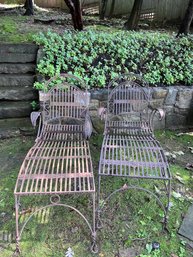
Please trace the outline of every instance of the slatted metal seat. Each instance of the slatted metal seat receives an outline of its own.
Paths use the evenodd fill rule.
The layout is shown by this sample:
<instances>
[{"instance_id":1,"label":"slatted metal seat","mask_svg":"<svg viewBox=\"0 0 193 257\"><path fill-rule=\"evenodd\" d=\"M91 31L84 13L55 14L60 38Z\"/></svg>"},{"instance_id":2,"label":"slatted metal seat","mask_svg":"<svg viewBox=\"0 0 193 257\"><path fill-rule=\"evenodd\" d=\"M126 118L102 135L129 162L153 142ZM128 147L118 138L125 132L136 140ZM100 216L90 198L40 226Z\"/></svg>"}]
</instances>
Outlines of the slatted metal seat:
<instances>
[{"instance_id":1,"label":"slatted metal seat","mask_svg":"<svg viewBox=\"0 0 193 257\"><path fill-rule=\"evenodd\" d=\"M163 179L170 179L170 176L167 162L162 149L158 142L151 136L143 136L133 135L135 136L115 135L117 136L107 134L104 139L101 152L102 157L100 163L99 174L109 176L123 176L133 178L140 178Z\"/></svg>"},{"instance_id":2,"label":"slatted metal seat","mask_svg":"<svg viewBox=\"0 0 193 257\"><path fill-rule=\"evenodd\" d=\"M100 202L101 178L106 176L121 177L132 179L132 182L128 182L131 186L124 185L119 191L131 188L136 188L140 190L144 190L144 188L135 185L136 179L140 179L163 180L165 187L165 192L167 196L167 207L163 206L162 202L157 198L164 210L165 217L164 221L166 225L170 194L170 184L171 176L168 163L163 150L159 143L156 139L153 132L153 120L156 113L163 115L163 111L161 110L153 109L150 105L151 94L146 84L144 87L141 77L131 74L129 75L123 75L110 83L108 89L108 101L107 108L99 111L105 116L105 126L104 137L102 145L99 166L99 183L98 202ZM100 222L100 216L101 210L99 206L99 215L98 219ZM152 195L156 196L152 191L147 191ZM111 193L107 200L114 194L115 193ZM112 85L116 86L112 89Z\"/></svg>"},{"instance_id":3,"label":"slatted metal seat","mask_svg":"<svg viewBox=\"0 0 193 257\"><path fill-rule=\"evenodd\" d=\"M42 107L42 112L31 113L32 121L35 124L38 117L42 118L35 145L30 149L25 158L21 167L17 180L14 193L15 194L16 226L16 231L17 251L19 251L19 240L24 227L19 230L19 201L21 196L29 195L51 195L49 206L54 205L58 205L71 208L81 215L88 225L92 235L93 242L92 247L92 251L96 251L95 239L96 235L95 226L95 187L92 163L90 152L89 143L87 139L90 135L92 131L86 131L91 128L88 110L89 100L89 94L66 81L70 79L77 80L85 89L85 85L78 79L71 75L61 74L60 76L61 82L52 88L49 92L44 94L44 98L41 103ZM91 193L93 201L93 210L92 227L86 217L75 208L60 202L60 195L69 194L79 194L82 193ZM48 85L56 79L54 78L45 83ZM53 203L53 196L58 200Z\"/></svg>"}]
</instances>

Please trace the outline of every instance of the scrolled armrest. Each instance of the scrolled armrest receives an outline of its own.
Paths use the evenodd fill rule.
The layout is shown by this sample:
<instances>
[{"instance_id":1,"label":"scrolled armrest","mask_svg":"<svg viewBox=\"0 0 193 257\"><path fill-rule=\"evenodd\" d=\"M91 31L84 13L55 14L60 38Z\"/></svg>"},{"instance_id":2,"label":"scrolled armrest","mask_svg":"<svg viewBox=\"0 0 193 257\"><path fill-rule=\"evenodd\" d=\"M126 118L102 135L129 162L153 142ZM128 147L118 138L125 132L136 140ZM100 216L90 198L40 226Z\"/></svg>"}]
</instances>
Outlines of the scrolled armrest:
<instances>
[{"instance_id":1,"label":"scrolled armrest","mask_svg":"<svg viewBox=\"0 0 193 257\"><path fill-rule=\"evenodd\" d=\"M154 115L157 114L159 115L159 120L163 120L161 119L165 118L165 111L164 110L160 108L157 108L152 111L154 111Z\"/></svg>"},{"instance_id":2,"label":"scrolled armrest","mask_svg":"<svg viewBox=\"0 0 193 257\"><path fill-rule=\"evenodd\" d=\"M153 122L155 115L158 115L158 117L160 121L164 119L165 117L165 111L161 108L154 108L151 106L148 107L150 108L152 112L151 111L150 121L150 125L153 132L154 129Z\"/></svg>"},{"instance_id":3,"label":"scrolled armrest","mask_svg":"<svg viewBox=\"0 0 193 257\"><path fill-rule=\"evenodd\" d=\"M41 112L39 111L35 112L32 112L30 116L32 125L34 127L36 127L38 118L39 118L39 123L37 135L35 142L37 142L39 139L41 134L42 126Z\"/></svg>"},{"instance_id":4,"label":"scrolled armrest","mask_svg":"<svg viewBox=\"0 0 193 257\"><path fill-rule=\"evenodd\" d=\"M98 115L100 116L101 120L105 120L107 109L104 107L100 107L98 110Z\"/></svg>"},{"instance_id":5,"label":"scrolled armrest","mask_svg":"<svg viewBox=\"0 0 193 257\"><path fill-rule=\"evenodd\" d=\"M85 116L85 119L83 132L84 136L85 139L89 139L91 136L93 130L92 125L92 123L89 112L87 109Z\"/></svg>"},{"instance_id":6,"label":"scrolled armrest","mask_svg":"<svg viewBox=\"0 0 193 257\"><path fill-rule=\"evenodd\" d=\"M35 112L32 112L30 116L31 122L33 127L35 127L37 125L37 121L40 116L41 116L41 112L39 111Z\"/></svg>"}]
</instances>

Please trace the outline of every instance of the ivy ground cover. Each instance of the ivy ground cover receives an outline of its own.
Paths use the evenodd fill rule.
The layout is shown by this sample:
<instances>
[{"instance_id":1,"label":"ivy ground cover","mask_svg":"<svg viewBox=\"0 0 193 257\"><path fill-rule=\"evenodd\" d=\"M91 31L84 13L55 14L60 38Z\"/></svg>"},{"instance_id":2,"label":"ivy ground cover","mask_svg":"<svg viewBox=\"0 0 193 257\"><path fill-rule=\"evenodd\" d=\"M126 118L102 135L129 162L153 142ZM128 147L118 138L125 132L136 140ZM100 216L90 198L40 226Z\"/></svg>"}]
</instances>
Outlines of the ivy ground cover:
<instances>
[{"instance_id":1,"label":"ivy ground cover","mask_svg":"<svg viewBox=\"0 0 193 257\"><path fill-rule=\"evenodd\" d=\"M75 32L67 31L62 35L49 31L46 33L40 33L34 37L37 44L43 46L44 56L40 61L38 65L38 69L39 73L46 77L51 77L62 72L71 73L83 79L90 87L105 87L109 81L119 74L131 72L142 74L146 81L153 85L169 85L178 84L191 85L193 82L193 36L178 38L172 35L155 32L128 32L124 31L116 32L109 32L89 30L76 33ZM35 87L40 90L44 84L37 82Z\"/></svg>"}]
</instances>

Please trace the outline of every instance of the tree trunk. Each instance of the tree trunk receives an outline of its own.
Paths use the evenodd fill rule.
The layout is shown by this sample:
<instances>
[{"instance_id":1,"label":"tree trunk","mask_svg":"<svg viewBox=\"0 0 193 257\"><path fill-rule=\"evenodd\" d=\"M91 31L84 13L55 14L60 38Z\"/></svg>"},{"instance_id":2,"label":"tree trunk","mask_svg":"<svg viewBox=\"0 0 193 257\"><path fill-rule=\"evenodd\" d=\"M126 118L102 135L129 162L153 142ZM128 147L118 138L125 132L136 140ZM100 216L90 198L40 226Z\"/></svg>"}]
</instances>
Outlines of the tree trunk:
<instances>
[{"instance_id":1,"label":"tree trunk","mask_svg":"<svg viewBox=\"0 0 193 257\"><path fill-rule=\"evenodd\" d=\"M82 14L80 2L79 0L64 0L70 11L72 17L73 25L75 30L79 30L79 31L83 30L83 25Z\"/></svg>"},{"instance_id":2,"label":"tree trunk","mask_svg":"<svg viewBox=\"0 0 193 257\"><path fill-rule=\"evenodd\" d=\"M100 19L103 20L104 20L105 16L106 9L108 0L101 0L100 15Z\"/></svg>"},{"instance_id":3,"label":"tree trunk","mask_svg":"<svg viewBox=\"0 0 193 257\"><path fill-rule=\"evenodd\" d=\"M115 0L112 0L110 11L109 16L109 18L112 18L114 12L115 4Z\"/></svg>"},{"instance_id":4,"label":"tree trunk","mask_svg":"<svg viewBox=\"0 0 193 257\"><path fill-rule=\"evenodd\" d=\"M193 19L193 0L189 0L189 3L187 9L185 13L185 15L183 19L178 32L177 37L181 34L183 34L187 35L189 32L190 26Z\"/></svg>"},{"instance_id":5,"label":"tree trunk","mask_svg":"<svg viewBox=\"0 0 193 257\"><path fill-rule=\"evenodd\" d=\"M127 22L125 24L125 28L128 30L136 30L139 22L140 16L143 0L135 0L133 6L132 10Z\"/></svg>"},{"instance_id":6,"label":"tree trunk","mask_svg":"<svg viewBox=\"0 0 193 257\"><path fill-rule=\"evenodd\" d=\"M34 7L33 0L26 0L24 6L24 7L26 10L24 14L24 15L29 16L34 14Z\"/></svg>"}]
</instances>

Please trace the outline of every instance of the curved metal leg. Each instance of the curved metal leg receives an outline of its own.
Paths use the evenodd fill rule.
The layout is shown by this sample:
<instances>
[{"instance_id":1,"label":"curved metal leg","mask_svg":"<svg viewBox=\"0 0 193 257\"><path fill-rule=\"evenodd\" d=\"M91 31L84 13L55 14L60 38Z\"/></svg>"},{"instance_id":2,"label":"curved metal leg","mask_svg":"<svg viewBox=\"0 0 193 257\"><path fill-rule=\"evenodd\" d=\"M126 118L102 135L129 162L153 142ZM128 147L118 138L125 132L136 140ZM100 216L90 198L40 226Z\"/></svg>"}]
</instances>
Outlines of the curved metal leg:
<instances>
[{"instance_id":1,"label":"curved metal leg","mask_svg":"<svg viewBox=\"0 0 193 257\"><path fill-rule=\"evenodd\" d=\"M22 252L20 252L19 241L20 240L19 233L19 197L15 196L15 211L16 227L16 249L14 255L18 255Z\"/></svg>"},{"instance_id":2,"label":"curved metal leg","mask_svg":"<svg viewBox=\"0 0 193 257\"><path fill-rule=\"evenodd\" d=\"M28 218L23 225L19 233L19 215L18 211L19 205L18 201L17 196L15 197L16 201L16 251L14 251L20 253L19 244L19 240L20 240L24 229L27 224L32 217L38 212L46 208L56 206L61 206L66 207L72 210L73 210L81 216L86 223L87 224L92 236L92 246L93 252L97 252L96 240L95 217L95 193L93 193L93 228L90 224L88 220L79 210L72 206L65 204L56 202L55 204L52 199L50 200L51 202L52 203L45 206L35 210Z\"/></svg>"},{"instance_id":3,"label":"curved metal leg","mask_svg":"<svg viewBox=\"0 0 193 257\"><path fill-rule=\"evenodd\" d=\"M167 231L168 231L167 227L168 219L169 206L170 202L171 192L171 182L172 181L168 180L168 185L166 185L167 191L166 189L167 197L167 204L165 208L166 211L165 212L164 218L163 229Z\"/></svg>"},{"instance_id":4,"label":"curved metal leg","mask_svg":"<svg viewBox=\"0 0 193 257\"><path fill-rule=\"evenodd\" d=\"M97 229L101 229L103 227L101 219L100 215L101 217L101 213L100 200L100 189L101 185L100 187L101 180L101 176L99 174L98 182L98 186L97 201L97 223L96 225Z\"/></svg>"},{"instance_id":5,"label":"curved metal leg","mask_svg":"<svg viewBox=\"0 0 193 257\"><path fill-rule=\"evenodd\" d=\"M94 253L98 253L98 248L96 242L96 207L95 209L96 204L95 197L95 193L92 194L93 202L93 227L92 238L91 251Z\"/></svg>"},{"instance_id":6,"label":"curved metal leg","mask_svg":"<svg viewBox=\"0 0 193 257\"><path fill-rule=\"evenodd\" d=\"M125 191L131 189L141 190L146 192L155 197L157 201L163 210L164 214L164 224L167 224L167 215L169 207L170 193L170 182L169 180L168 195L168 203L166 208L161 201L157 196L157 195L150 191L150 190L137 186L133 185L129 185L129 186L125 184L125 185L118 189L112 192L104 201L104 203L108 201L109 201L110 198L115 194L119 192ZM102 213L102 209L104 206L106 204L102 204L104 205L100 207L99 208L98 212Z\"/></svg>"}]
</instances>

